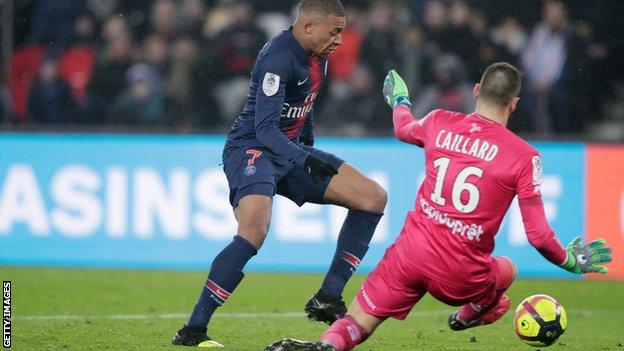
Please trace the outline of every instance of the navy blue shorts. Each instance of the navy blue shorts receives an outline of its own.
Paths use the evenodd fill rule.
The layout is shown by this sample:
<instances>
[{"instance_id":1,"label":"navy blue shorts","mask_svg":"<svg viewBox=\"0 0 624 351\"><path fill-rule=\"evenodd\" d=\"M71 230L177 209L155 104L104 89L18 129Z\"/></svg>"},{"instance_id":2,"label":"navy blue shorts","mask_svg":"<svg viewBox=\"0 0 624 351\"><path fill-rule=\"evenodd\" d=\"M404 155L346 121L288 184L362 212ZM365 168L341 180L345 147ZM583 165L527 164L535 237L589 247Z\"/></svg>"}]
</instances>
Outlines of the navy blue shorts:
<instances>
[{"instance_id":1,"label":"navy blue shorts","mask_svg":"<svg viewBox=\"0 0 624 351\"><path fill-rule=\"evenodd\" d=\"M316 203L323 203L323 197L331 177L320 180L314 179L307 175L303 169L292 162L276 156L268 150L261 148L237 148L230 148L225 151L223 157L223 166L230 189L229 200L234 209L242 197L249 195L264 195L272 197L277 193L288 198L300 206L307 202ZM329 163L337 169L343 164L343 160L332 154L307 146L300 146L305 150Z\"/></svg>"}]
</instances>

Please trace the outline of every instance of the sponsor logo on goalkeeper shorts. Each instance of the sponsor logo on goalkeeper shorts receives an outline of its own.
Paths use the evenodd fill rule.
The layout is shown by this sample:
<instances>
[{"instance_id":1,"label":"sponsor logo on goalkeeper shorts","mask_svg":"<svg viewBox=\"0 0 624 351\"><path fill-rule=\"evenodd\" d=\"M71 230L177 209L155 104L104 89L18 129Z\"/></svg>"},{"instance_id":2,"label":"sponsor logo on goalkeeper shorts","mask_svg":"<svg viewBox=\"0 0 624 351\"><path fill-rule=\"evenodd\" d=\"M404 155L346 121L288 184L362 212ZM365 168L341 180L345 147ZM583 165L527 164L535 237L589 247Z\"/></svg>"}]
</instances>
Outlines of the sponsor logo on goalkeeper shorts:
<instances>
[{"instance_id":1,"label":"sponsor logo on goalkeeper shorts","mask_svg":"<svg viewBox=\"0 0 624 351\"><path fill-rule=\"evenodd\" d=\"M205 285L206 288L210 290L213 294L211 296L219 305L223 304L229 297L231 293L222 288L217 284L212 281L213 280L208 279Z\"/></svg>"},{"instance_id":2,"label":"sponsor logo on goalkeeper shorts","mask_svg":"<svg viewBox=\"0 0 624 351\"><path fill-rule=\"evenodd\" d=\"M365 302L368 307L373 311L377 309L376 305L374 304L368 295L363 287L361 289L361 295Z\"/></svg>"},{"instance_id":3,"label":"sponsor logo on goalkeeper shorts","mask_svg":"<svg viewBox=\"0 0 624 351\"><path fill-rule=\"evenodd\" d=\"M473 240L480 241L480 237L484 232L482 226L474 223L470 224L467 224L460 220L453 218L446 213L438 210L429 204L426 200L421 198L420 201L422 211L427 217L430 220L445 226L449 228L453 234L457 234L467 238L469 240Z\"/></svg>"},{"instance_id":4,"label":"sponsor logo on goalkeeper shorts","mask_svg":"<svg viewBox=\"0 0 624 351\"><path fill-rule=\"evenodd\" d=\"M3 281L3 292L2 296L3 306L2 313L3 319L3 348L11 348L11 281Z\"/></svg>"}]
</instances>

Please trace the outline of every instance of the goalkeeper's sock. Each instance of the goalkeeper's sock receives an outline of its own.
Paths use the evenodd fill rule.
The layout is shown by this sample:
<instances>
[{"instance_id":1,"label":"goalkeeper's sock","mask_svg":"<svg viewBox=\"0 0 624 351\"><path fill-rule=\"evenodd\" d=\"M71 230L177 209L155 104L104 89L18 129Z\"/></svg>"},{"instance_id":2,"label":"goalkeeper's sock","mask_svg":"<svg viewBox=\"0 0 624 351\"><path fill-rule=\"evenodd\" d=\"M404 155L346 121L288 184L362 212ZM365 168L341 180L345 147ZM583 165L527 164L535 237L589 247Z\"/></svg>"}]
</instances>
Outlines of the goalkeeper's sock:
<instances>
[{"instance_id":1,"label":"goalkeeper's sock","mask_svg":"<svg viewBox=\"0 0 624 351\"><path fill-rule=\"evenodd\" d=\"M351 316L347 315L345 317L333 323L329 329L321 336L321 342L332 345L337 351L345 351L352 350L357 345L364 342L369 336L368 332L362 328Z\"/></svg>"},{"instance_id":2,"label":"goalkeeper's sock","mask_svg":"<svg viewBox=\"0 0 624 351\"><path fill-rule=\"evenodd\" d=\"M362 258L366 253L375 230L383 214L369 211L359 210L349 210L339 234L337 246L335 254L329 270L321 286L321 293L327 296L333 297L337 297L341 296L347 282L358 267Z\"/></svg>"},{"instance_id":3,"label":"goalkeeper's sock","mask_svg":"<svg viewBox=\"0 0 624 351\"><path fill-rule=\"evenodd\" d=\"M244 277L242 270L249 259L257 254L257 250L254 245L239 235L236 235L231 243L227 246L217 255L213 261L210 272L201 294L188 321L187 326L196 326L205 327L208 323L215 310L225 302Z\"/></svg>"},{"instance_id":4,"label":"goalkeeper's sock","mask_svg":"<svg viewBox=\"0 0 624 351\"><path fill-rule=\"evenodd\" d=\"M478 318L482 315L482 311L480 307L471 303L468 304L464 305L463 305L457 316L458 319L466 325L472 321Z\"/></svg>"}]
</instances>

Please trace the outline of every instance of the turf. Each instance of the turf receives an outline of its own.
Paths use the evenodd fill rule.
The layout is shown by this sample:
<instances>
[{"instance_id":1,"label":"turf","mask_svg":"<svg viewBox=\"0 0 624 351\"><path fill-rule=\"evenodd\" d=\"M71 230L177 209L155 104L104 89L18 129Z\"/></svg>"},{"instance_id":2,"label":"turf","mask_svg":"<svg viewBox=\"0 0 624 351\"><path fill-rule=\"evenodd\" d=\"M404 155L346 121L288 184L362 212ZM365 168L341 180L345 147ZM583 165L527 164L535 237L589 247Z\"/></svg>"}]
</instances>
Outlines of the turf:
<instances>
[{"instance_id":1,"label":"turf","mask_svg":"<svg viewBox=\"0 0 624 351\"><path fill-rule=\"evenodd\" d=\"M200 291L205 275L200 272L54 269L0 267L0 279L12 280L13 350L189 350L170 345L171 336L185 321ZM264 346L280 338L316 339L325 329L324 325L308 321L303 315L302 308L306 300L318 287L322 277L318 275L252 273L248 275L227 303L214 318L208 331L211 336L226 345L225 350L263 350ZM585 281L518 280L509 289L513 307L529 294L544 293L559 299L568 312L569 326L565 334L550 350L624 350L624 282ZM405 322L387 321L359 350L532 350L515 337L512 325L512 312L493 325L462 332L451 332L445 324L450 308L426 296L416 307ZM345 294L350 300L364 277L355 277L349 285Z\"/></svg>"}]
</instances>

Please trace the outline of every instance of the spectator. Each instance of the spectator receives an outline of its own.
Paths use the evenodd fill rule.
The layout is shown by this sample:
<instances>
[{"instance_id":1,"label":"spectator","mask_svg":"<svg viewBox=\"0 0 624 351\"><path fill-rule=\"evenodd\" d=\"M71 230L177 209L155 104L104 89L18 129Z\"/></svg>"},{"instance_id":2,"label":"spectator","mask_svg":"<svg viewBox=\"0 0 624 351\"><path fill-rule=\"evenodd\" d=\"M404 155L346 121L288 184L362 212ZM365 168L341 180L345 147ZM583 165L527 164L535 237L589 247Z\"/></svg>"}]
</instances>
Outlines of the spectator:
<instances>
[{"instance_id":1,"label":"spectator","mask_svg":"<svg viewBox=\"0 0 624 351\"><path fill-rule=\"evenodd\" d=\"M193 36L195 40L199 40L202 36L202 29L206 15L206 9L203 0L183 0L181 12L181 26L180 31L189 35Z\"/></svg>"},{"instance_id":2,"label":"spectator","mask_svg":"<svg viewBox=\"0 0 624 351\"><path fill-rule=\"evenodd\" d=\"M248 0L236 0L231 4L230 13L231 22L227 27L217 34L209 50L210 60L207 67L211 73L212 78L216 80L214 89L215 95L225 118L231 120L239 113L245 103L249 85L249 76L257 55L267 39L265 35L253 22L254 12L252 5Z\"/></svg>"},{"instance_id":3,"label":"spectator","mask_svg":"<svg viewBox=\"0 0 624 351\"><path fill-rule=\"evenodd\" d=\"M125 86L123 79L120 79L133 63L132 40L127 36L122 34L113 38L107 44L103 52L98 59L95 66L92 78L87 89L86 117L88 122L95 123L102 123L108 113L110 107Z\"/></svg>"},{"instance_id":4,"label":"spectator","mask_svg":"<svg viewBox=\"0 0 624 351\"><path fill-rule=\"evenodd\" d=\"M439 0L431 0L426 3L423 18L423 27L428 44L427 52L433 57L443 51L447 51L446 39L450 37L450 33L448 29L448 24L447 9L444 3Z\"/></svg>"},{"instance_id":5,"label":"spectator","mask_svg":"<svg viewBox=\"0 0 624 351\"><path fill-rule=\"evenodd\" d=\"M373 82L380 85L389 70L398 67L400 63L399 48L399 39L394 20L394 13L389 4L383 1L375 1L371 6L369 13L370 24L371 26L362 43L362 56L361 61L371 73ZM383 130L391 130L392 126L392 121L388 117L381 120L374 121L376 125ZM376 106L384 106L384 101L381 94L373 94L372 99ZM381 113L380 118L385 115Z\"/></svg>"},{"instance_id":6,"label":"spectator","mask_svg":"<svg viewBox=\"0 0 624 351\"><path fill-rule=\"evenodd\" d=\"M33 16L32 27L29 42L33 44L46 44L58 50L62 49L68 45L73 35L74 23L77 17L84 12L85 5L83 0L65 0L61 1L55 0L38 0L36 3Z\"/></svg>"},{"instance_id":7,"label":"spectator","mask_svg":"<svg viewBox=\"0 0 624 351\"><path fill-rule=\"evenodd\" d=\"M379 90L373 78L372 73L368 67L363 65L359 65L354 68L354 71L347 81L348 85L347 93L340 95L331 95L316 123L320 131L331 134L354 136L364 136L372 133L379 134L383 134L390 131L386 122L388 118L387 113L387 107L383 105L378 105L375 96L379 94Z\"/></svg>"},{"instance_id":8,"label":"spectator","mask_svg":"<svg viewBox=\"0 0 624 351\"><path fill-rule=\"evenodd\" d=\"M58 124L64 124L74 122L77 116L77 108L69 84L59 76L59 66L57 58L49 53L44 59L41 64L38 75L30 89L28 96L27 111L29 121L33 123Z\"/></svg>"},{"instance_id":9,"label":"spectator","mask_svg":"<svg viewBox=\"0 0 624 351\"><path fill-rule=\"evenodd\" d=\"M77 17L74 24L74 31L71 38L71 45L76 46L92 46L96 44L96 23L94 18L88 13L84 12Z\"/></svg>"},{"instance_id":10,"label":"spectator","mask_svg":"<svg viewBox=\"0 0 624 351\"><path fill-rule=\"evenodd\" d=\"M128 87L116 101L109 115L108 122L115 124L130 125L164 125L164 113L162 93L162 83L160 77L155 69L144 63L133 65L126 74L126 80L128 83Z\"/></svg>"},{"instance_id":11,"label":"spectator","mask_svg":"<svg viewBox=\"0 0 624 351\"><path fill-rule=\"evenodd\" d=\"M455 0L450 7L450 25L446 32L448 35L444 40L445 44L444 47L445 51L453 53L459 57L468 64L474 59L478 45L478 39L473 33L473 29L474 21L470 22L473 17L473 12L469 6L463 1Z\"/></svg>"},{"instance_id":12,"label":"spectator","mask_svg":"<svg viewBox=\"0 0 624 351\"><path fill-rule=\"evenodd\" d=\"M197 126L199 122L199 116L198 109L194 104L194 100L196 92L193 89L193 81L198 58L199 50L197 41L190 35L183 35L176 39L172 44L172 58L169 73L166 78L165 87L165 92L168 108L168 113L176 125L185 126Z\"/></svg>"},{"instance_id":13,"label":"spectator","mask_svg":"<svg viewBox=\"0 0 624 351\"><path fill-rule=\"evenodd\" d=\"M416 92L419 91L424 79L424 68L427 57L426 52L426 43L423 31L418 25L415 24L410 26L403 31L403 45L400 46L401 70L401 74L412 92Z\"/></svg>"},{"instance_id":14,"label":"spectator","mask_svg":"<svg viewBox=\"0 0 624 351\"><path fill-rule=\"evenodd\" d=\"M496 44L504 47L510 54L514 56L514 64L517 62L519 57L526 46L528 37L524 29L518 20L512 17L508 17L503 19L501 23L491 31L491 39Z\"/></svg>"},{"instance_id":15,"label":"spectator","mask_svg":"<svg viewBox=\"0 0 624 351\"><path fill-rule=\"evenodd\" d=\"M169 45L166 39L160 35L156 34L151 34L145 38L142 48L142 60L158 71L161 76L165 76L169 68ZM172 50L172 54L175 54L175 50Z\"/></svg>"},{"instance_id":16,"label":"spectator","mask_svg":"<svg viewBox=\"0 0 624 351\"><path fill-rule=\"evenodd\" d=\"M158 0L153 5L150 17L151 21L152 33L159 35L169 40L173 39L177 33L178 29L177 16L178 16L176 3L171 0Z\"/></svg>"},{"instance_id":17,"label":"spectator","mask_svg":"<svg viewBox=\"0 0 624 351\"><path fill-rule=\"evenodd\" d=\"M459 112L468 113L474 109L475 101L472 95L472 89L466 80L464 69L462 62L457 56L450 54L444 54L437 58L434 64L434 75L435 79L434 83L425 87L422 93L418 94L413 107L413 115L423 117L430 111L439 108Z\"/></svg>"},{"instance_id":18,"label":"spectator","mask_svg":"<svg viewBox=\"0 0 624 351\"><path fill-rule=\"evenodd\" d=\"M370 28L363 41L362 46L362 62L368 66L372 73L375 81L382 82L387 72L391 69L399 66L398 39L396 28L394 25L394 13L389 5L383 1L375 1L371 6L369 12Z\"/></svg>"},{"instance_id":19,"label":"spectator","mask_svg":"<svg viewBox=\"0 0 624 351\"><path fill-rule=\"evenodd\" d=\"M552 132L561 133L579 131L582 127L582 120L573 120L569 107L569 89L577 88L570 83L576 82L584 72L585 68L582 63L577 60L569 60L584 51L582 44L573 34L572 29L568 24L566 7L562 1L549 1L544 4L542 21L535 27L522 58L522 65L526 75L524 94L527 115L532 117L528 126L535 131L548 134Z\"/></svg>"}]
</instances>

